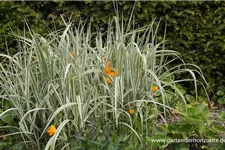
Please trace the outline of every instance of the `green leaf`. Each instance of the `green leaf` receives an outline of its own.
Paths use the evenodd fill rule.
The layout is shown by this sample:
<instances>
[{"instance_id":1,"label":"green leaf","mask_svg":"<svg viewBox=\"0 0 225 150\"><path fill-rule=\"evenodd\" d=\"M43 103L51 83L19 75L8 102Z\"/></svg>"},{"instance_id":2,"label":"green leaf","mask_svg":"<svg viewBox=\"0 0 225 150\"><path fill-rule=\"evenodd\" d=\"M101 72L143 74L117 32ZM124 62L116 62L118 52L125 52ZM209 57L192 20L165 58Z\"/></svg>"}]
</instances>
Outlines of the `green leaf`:
<instances>
[{"instance_id":1,"label":"green leaf","mask_svg":"<svg viewBox=\"0 0 225 150\"><path fill-rule=\"evenodd\" d=\"M198 96L199 101L202 102L206 102L207 100L207 98L203 96Z\"/></svg>"},{"instance_id":2,"label":"green leaf","mask_svg":"<svg viewBox=\"0 0 225 150\"><path fill-rule=\"evenodd\" d=\"M183 95L184 93L185 95L186 91L180 84L176 84L176 88L177 87Z\"/></svg>"},{"instance_id":3,"label":"green leaf","mask_svg":"<svg viewBox=\"0 0 225 150\"><path fill-rule=\"evenodd\" d=\"M222 127L218 125L216 125L212 126L212 128L210 130L215 133L219 133L224 134L225 133L225 129Z\"/></svg>"},{"instance_id":4,"label":"green leaf","mask_svg":"<svg viewBox=\"0 0 225 150\"><path fill-rule=\"evenodd\" d=\"M225 98L223 97L222 97L218 99L218 103L223 104L225 104Z\"/></svg>"},{"instance_id":5,"label":"green leaf","mask_svg":"<svg viewBox=\"0 0 225 150\"><path fill-rule=\"evenodd\" d=\"M224 121L225 119L225 112L224 111L220 111L217 115L218 119L222 121Z\"/></svg>"},{"instance_id":6,"label":"green leaf","mask_svg":"<svg viewBox=\"0 0 225 150\"><path fill-rule=\"evenodd\" d=\"M166 93L166 97L167 97L169 102L172 102L170 101L174 100L174 95L170 93Z\"/></svg>"},{"instance_id":7,"label":"green leaf","mask_svg":"<svg viewBox=\"0 0 225 150\"><path fill-rule=\"evenodd\" d=\"M219 92L218 90L216 94L219 96L223 96L224 94L224 92L219 90Z\"/></svg>"},{"instance_id":8,"label":"green leaf","mask_svg":"<svg viewBox=\"0 0 225 150\"><path fill-rule=\"evenodd\" d=\"M187 101L191 102L195 100L195 97L189 94L186 94L185 97Z\"/></svg>"},{"instance_id":9,"label":"green leaf","mask_svg":"<svg viewBox=\"0 0 225 150\"><path fill-rule=\"evenodd\" d=\"M162 93L158 91L157 90L154 94L155 97L159 97L161 94Z\"/></svg>"},{"instance_id":10,"label":"green leaf","mask_svg":"<svg viewBox=\"0 0 225 150\"><path fill-rule=\"evenodd\" d=\"M177 128L177 131L181 133L181 134L185 133L186 134L190 132L192 128L192 125L190 124L185 124Z\"/></svg>"},{"instance_id":11,"label":"green leaf","mask_svg":"<svg viewBox=\"0 0 225 150\"><path fill-rule=\"evenodd\" d=\"M209 125L209 126L213 124L215 121L210 119L207 119L207 125Z\"/></svg>"},{"instance_id":12,"label":"green leaf","mask_svg":"<svg viewBox=\"0 0 225 150\"><path fill-rule=\"evenodd\" d=\"M213 137L214 135L214 133L210 130L209 129L205 131L205 136L209 138Z\"/></svg>"},{"instance_id":13,"label":"green leaf","mask_svg":"<svg viewBox=\"0 0 225 150\"><path fill-rule=\"evenodd\" d=\"M193 116L197 114L197 109L195 107L191 107L187 109L187 114Z\"/></svg>"},{"instance_id":14,"label":"green leaf","mask_svg":"<svg viewBox=\"0 0 225 150\"><path fill-rule=\"evenodd\" d=\"M203 123L202 119L200 117L196 116L188 116L190 117L186 119L187 122L191 124L198 125Z\"/></svg>"},{"instance_id":15,"label":"green leaf","mask_svg":"<svg viewBox=\"0 0 225 150\"><path fill-rule=\"evenodd\" d=\"M208 115L212 115L211 114L208 108L208 107L203 104L198 104L196 107L196 108L198 112L198 114L202 114L201 115L206 117L206 118L210 116Z\"/></svg>"}]
</instances>

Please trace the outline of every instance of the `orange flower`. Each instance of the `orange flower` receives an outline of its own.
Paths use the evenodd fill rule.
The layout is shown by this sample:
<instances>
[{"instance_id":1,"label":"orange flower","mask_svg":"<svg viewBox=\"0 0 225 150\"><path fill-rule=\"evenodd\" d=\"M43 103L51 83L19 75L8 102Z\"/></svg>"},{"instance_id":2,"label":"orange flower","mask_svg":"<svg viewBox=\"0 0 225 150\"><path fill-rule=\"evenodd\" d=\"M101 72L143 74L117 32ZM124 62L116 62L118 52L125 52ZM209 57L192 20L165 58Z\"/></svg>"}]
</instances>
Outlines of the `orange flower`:
<instances>
[{"instance_id":1,"label":"orange flower","mask_svg":"<svg viewBox=\"0 0 225 150\"><path fill-rule=\"evenodd\" d=\"M52 136L56 131L56 127L53 125L52 125L48 128L47 133L50 135L48 136Z\"/></svg>"},{"instance_id":2,"label":"orange flower","mask_svg":"<svg viewBox=\"0 0 225 150\"><path fill-rule=\"evenodd\" d=\"M74 51L70 51L69 53L69 57L72 58L76 55Z\"/></svg>"},{"instance_id":3,"label":"orange flower","mask_svg":"<svg viewBox=\"0 0 225 150\"><path fill-rule=\"evenodd\" d=\"M115 73L113 72L109 72L111 73L107 74L113 77L115 76Z\"/></svg>"},{"instance_id":4,"label":"orange flower","mask_svg":"<svg viewBox=\"0 0 225 150\"><path fill-rule=\"evenodd\" d=\"M108 67L112 67L113 65L109 60L107 64Z\"/></svg>"},{"instance_id":5,"label":"orange flower","mask_svg":"<svg viewBox=\"0 0 225 150\"><path fill-rule=\"evenodd\" d=\"M158 86L152 86L151 90L152 88L152 91L157 91L158 90Z\"/></svg>"},{"instance_id":6,"label":"orange flower","mask_svg":"<svg viewBox=\"0 0 225 150\"><path fill-rule=\"evenodd\" d=\"M105 76L105 81L109 84L113 83L112 82L110 78L106 77Z\"/></svg>"},{"instance_id":7,"label":"orange flower","mask_svg":"<svg viewBox=\"0 0 225 150\"><path fill-rule=\"evenodd\" d=\"M115 76L116 76L120 75L118 73L118 69L115 69Z\"/></svg>"},{"instance_id":8,"label":"orange flower","mask_svg":"<svg viewBox=\"0 0 225 150\"><path fill-rule=\"evenodd\" d=\"M104 71L105 74L110 74L111 72L111 67L107 66L106 67Z\"/></svg>"},{"instance_id":9,"label":"orange flower","mask_svg":"<svg viewBox=\"0 0 225 150\"><path fill-rule=\"evenodd\" d=\"M129 110L129 114L132 115L134 114L135 110L131 108Z\"/></svg>"}]
</instances>

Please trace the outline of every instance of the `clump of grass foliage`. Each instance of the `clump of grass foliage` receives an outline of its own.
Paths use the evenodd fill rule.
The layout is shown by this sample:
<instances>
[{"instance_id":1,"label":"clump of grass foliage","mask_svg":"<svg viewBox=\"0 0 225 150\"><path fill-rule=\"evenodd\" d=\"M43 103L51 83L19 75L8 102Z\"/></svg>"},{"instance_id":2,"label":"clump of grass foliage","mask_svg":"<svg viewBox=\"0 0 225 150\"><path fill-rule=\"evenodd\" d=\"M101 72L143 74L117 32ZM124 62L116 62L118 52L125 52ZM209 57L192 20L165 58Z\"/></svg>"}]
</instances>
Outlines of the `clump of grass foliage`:
<instances>
[{"instance_id":1,"label":"clump of grass foliage","mask_svg":"<svg viewBox=\"0 0 225 150\"><path fill-rule=\"evenodd\" d=\"M52 149L73 149L78 145L75 141L86 133L91 129L99 128L102 133L102 128L106 127L111 131L126 136L132 140L139 141L140 146L146 144L145 139L153 129L152 119L162 118L166 122L167 117L174 108L176 103L180 103L187 104L187 100L177 85L183 82L192 82L197 97L197 88L201 87L206 91L205 85L207 85L203 75L199 67L193 64L184 63L178 52L165 49L165 38L157 42L157 31L159 24L155 19L147 26L135 29L131 21L125 23L114 17L109 23L107 31L102 33L98 32L92 33L89 25L65 23L66 26L64 30L52 32L45 37L39 35L30 30L30 36L17 36L19 46L18 53L13 56L2 54L0 56L7 58L9 63L4 67L0 64L1 70L0 75L2 87L2 106L5 111L0 114L0 118L9 115L18 121L11 126L0 127L9 131L6 136L10 136L19 137L21 140L19 144L29 149L45 150ZM103 73L108 60L113 64L112 69L118 69L118 76L113 77ZM47 135L46 131L50 125L55 125L57 129L56 133L51 137ZM184 74L190 74L192 78L176 79L176 74L181 76ZM109 77L112 83L107 83L104 77ZM153 91L151 86L157 86L159 90ZM200 77L204 83L197 80L196 76ZM128 113L132 107L133 114ZM171 101L171 95L174 97Z\"/></svg>"}]
</instances>

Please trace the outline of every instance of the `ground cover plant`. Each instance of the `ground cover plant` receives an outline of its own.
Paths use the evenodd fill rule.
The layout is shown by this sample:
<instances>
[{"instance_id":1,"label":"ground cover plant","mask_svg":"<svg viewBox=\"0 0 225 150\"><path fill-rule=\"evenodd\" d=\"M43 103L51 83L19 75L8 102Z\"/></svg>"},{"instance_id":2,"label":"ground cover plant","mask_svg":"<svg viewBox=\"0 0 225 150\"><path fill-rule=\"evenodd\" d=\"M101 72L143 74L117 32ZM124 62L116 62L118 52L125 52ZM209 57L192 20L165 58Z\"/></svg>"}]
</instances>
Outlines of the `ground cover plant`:
<instances>
[{"instance_id":1,"label":"ground cover plant","mask_svg":"<svg viewBox=\"0 0 225 150\"><path fill-rule=\"evenodd\" d=\"M165 49L165 37L161 41L157 41L157 30L160 23L155 19L147 26L135 28L131 19L127 22L120 21L116 16L109 22L107 31L102 33L100 31L92 33L89 24L81 23L78 26L64 20L65 29L49 33L45 38L29 29L30 37L15 35L19 44L19 52L12 56L0 54L4 58L10 62L5 66L0 65L1 69L0 76L3 89L1 94L2 102L2 111L0 115L3 126L0 128L2 132L1 137L11 144L11 149L53 150L58 149L142 149L146 148L151 149L164 148L170 146L168 142L157 145L151 142L151 138L158 135L165 138L173 138L171 127L176 125L167 125L171 114L180 114L183 118L181 125L188 126L188 130L198 130L195 128L202 127L202 122L185 124L187 118L191 119L199 113L198 109L207 112L206 107L202 108L202 104L190 111L186 105L199 100L198 89L202 88L206 96L206 102L210 103L207 93L207 84L203 74L198 66L184 62L177 51ZM192 83L195 92L194 96L189 95L182 86L183 81ZM211 132L221 134L223 133L218 124ZM190 74L192 78L179 78L186 74ZM184 132L181 138L189 137ZM182 109L175 109L178 104ZM196 76L202 79L197 81ZM209 126L213 124L210 121Z\"/></svg>"}]
</instances>

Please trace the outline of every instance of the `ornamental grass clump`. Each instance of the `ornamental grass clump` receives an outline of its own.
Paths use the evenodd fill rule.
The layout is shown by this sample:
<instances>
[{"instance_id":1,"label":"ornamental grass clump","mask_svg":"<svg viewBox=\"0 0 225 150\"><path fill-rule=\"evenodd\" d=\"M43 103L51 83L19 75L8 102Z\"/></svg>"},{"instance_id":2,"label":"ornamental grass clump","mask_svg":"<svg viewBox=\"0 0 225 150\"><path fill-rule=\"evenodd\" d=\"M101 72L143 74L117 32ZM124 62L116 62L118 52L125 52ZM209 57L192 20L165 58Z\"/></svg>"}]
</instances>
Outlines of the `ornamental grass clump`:
<instances>
[{"instance_id":1,"label":"ornamental grass clump","mask_svg":"<svg viewBox=\"0 0 225 150\"><path fill-rule=\"evenodd\" d=\"M174 108L172 104L178 102L186 104L187 101L183 93L178 86L179 83L186 82L191 82L197 98L197 90L199 86L205 89L205 83L202 83L196 79L196 74L205 81L204 77L199 67L193 64L184 63L179 53L175 51L165 49L165 38L161 41L156 40L157 29L159 25L155 20L148 26L132 30L133 28L130 20L126 25L115 17L109 23L107 31L103 33L98 32L92 35L90 26L80 25L76 26L71 23L65 23L66 29L53 32L44 37L30 30L30 37L22 36L17 36L19 44L18 53L13 56L2 54L0 56L8 59L8 64L5 68L0 64L1 69L0 76L3 89L3 94L1 97L3 101L8 103L7 108L0 116L10 115L19 122L5 128L14 128L8 135L19 136L24 141L20 141L26 148L31 149L43 150L54 149L72 149L81 143L76 143L77 137L91 128L107 126L111 130L126 135L132 140L139 140L139 144L145 144L145 138L152 129L152 115L160 117L165 121L167 116ZM182 79L176 79L175 76L180 74L190 74L192 78ZM51 133L49 127L52 123L57 126L57 130L52 127ZM45 132L49 132L50 138ZM128 105L133 107L128 109ZM174 97L171 101L171 96Z\"/></svg>"}]
</instances>

